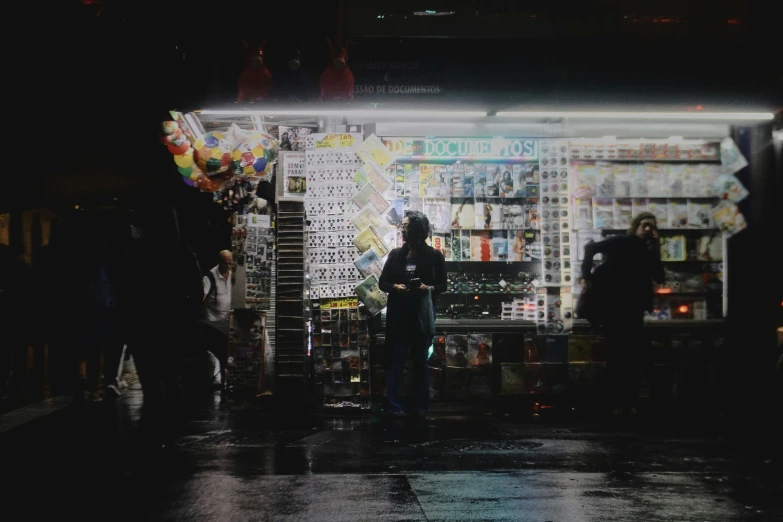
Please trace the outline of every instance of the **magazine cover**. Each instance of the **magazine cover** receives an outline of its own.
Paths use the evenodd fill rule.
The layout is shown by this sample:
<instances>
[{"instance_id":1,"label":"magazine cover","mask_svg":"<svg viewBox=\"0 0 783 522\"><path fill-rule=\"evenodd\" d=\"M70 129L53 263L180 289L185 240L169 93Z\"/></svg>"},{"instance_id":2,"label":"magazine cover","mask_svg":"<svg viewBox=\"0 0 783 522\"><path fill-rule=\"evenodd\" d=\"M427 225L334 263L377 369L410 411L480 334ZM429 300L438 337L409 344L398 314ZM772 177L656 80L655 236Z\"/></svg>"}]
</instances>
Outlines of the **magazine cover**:
<instances>
[{"instance_id":1,"label":"magazine cover","mask_svg":"<svg viewBox=\"0 0 783 522\"><path fill-rule=\"evenodd\" d=\"M685 190L684 177L685 179L685 165L679 164L668 164L666 167L667 182L669 186L668 190L671 197L683 197Z\"/></svg>"},{"instance_id":2,"label":"magazine cover","mask_svg":"<svg viewBox=\"0 0 783 522\"><path fill-rule=\"evenodd\" d=\"M472 259L471 252L471 239L472 231L460 231L460 239L461 257L462 261L478 261L481 259Z\"/></svg>"},{"instance_id":3,"label":"magazine cover","mask_svg":"<svg viewBox=\"0 0 783 522\"><path fill-rule=\"evenodd\" d=\"M450 250L451 256L445 260L457 261L461 261L461 244L460 239L461 231L457 230L452 230L451 234L447 235L450 240Z\"/></svg>"},{"instance_id":4,"label":"magazine cover","mask_svg":"<svg viewBox=\"0 0 783 522\"><path fill-rule=\"evenodd\" d=\"M525 246L524 249L525 251L523 261L537 261L542 259L543 249L540 231L530 230L525 230L524 235Z\"/></svg>"},{"instance_id":5,"label":"magazine cover","mask_svg":"<svg viewBox=\"0 0 783 522\"><path fill-rule=\"evenodd\" d=\"M711 229L715 227L712 217L712 204L707 202L697 200L689 199L687 203L688 213L688 228Z\"/></svg>"},{"instance_id":6,"label":"magazine cover","mask_svg":"<svg viewBox=\"0 0 783 522\"><path fill-rule=\"evenodd\" d=\"M388 166L394 162L394 159L389 151L383 143L375 134L371 134L368 138L356 148L355 152L361 160L372 165L378 172L384 172Z\"/></svg>"},{"instance_id":7,"label":"magazine cover","mask_svg":"<svg viewBox=\"0 0 783 522\"><path fill-rule=\"evenodd\" d=\"M493 199L475 200L475 220L474 229L480 229L489 230L502 228L502 204L497 200Z\"/></svg>"},{"instance_id":8,"label":"magazine cover","mask_svg":"<svg viewBox=\"0 0 783 522\"><path fill-rule=\"evenodd\" d=\"M433 232L444 234L451 230L451 208L450 200L444 199L435 199L429 198L423 200L423 211L430 223L430 226Z\"/></svg>"},{"instance_id":9,"label":"magazine cover","mask_svg":"<svg viewBox=\"0 0 783 522\"><path fill-rule=\"evenodd\" d=\"M376 227L381 235L386 235L381 233L381 229L388 228L384 219L370 204L358 212L351 220L352 223L356 229L360 231L371 225Z\"/></svg>"},{"instance_id":10,"label":"magazine cover","mask_svg":"<svg viewBox=\"0 0 783 522\"><path fill-rule=\"evenodd\" d=\"M508 261L509 257L508 242L506 231L499 230L499 231L492 231L492 248L491 261Z\"/></svg>"},{"instance_id":11,"label":"magazine cover","mask_svg":"<svg viewBox=\"0 0 783 522\"><path fill-rule=\"evenodd\" d=\"M574 197L580 199L588 199L596 196L597 170L595 164L591 162L575 162L573 167L574 171Z\"/></svg>"},{"instance_id":12,"label":"magazine cover","mask_svg":"<svg viewBox=\"0 0 783 522\"><path fill-rule=\"evenodd\" d=\"M452 174L447 166L431 165L422 164L420 167L420 197L435 198L442 198L446 199L451 197L451 178Z\"/></svg>"},{"instance_id":13,"label":"magazine cover","mask_svg":"<svg viewBox=\"0 0 783 522\"><path fill-rule=\"evenodd\" d=\"M515 197L515 191L511 165L502 165L500 171L501 172L498 187L499 196L505 198Z\"/></svg>"},{"instance_id":14,"label":"magazine cover","mask_svg":"<svg viewBox=\"0 0 783 522\"><path fill-rule=\"evenodd\" d=\"M373 226L369 226L362 231L352 240L362 254L371 248L375 248L377 252L381 257L385 257L389 253L389 248Z\"/></svg>"},{"instance_id":15,"label":"magazine cover","mask_svg":"<svg viewBox=\"0 0 783 522\"><path fill-rule=\"evenodd\" d=\"M593 229L615 229L614 218L614 200L610 198L595 198L592 200L593 220Z\"/></svg>"},{"instance_id":16,"label":"magazine cover","mask_svg":"<svg viewBox=\"0 0 783 522\"><path fill-rule=\"evenodd\" d=\"M526 185L539 185L540 181L539 165L537 163L529 166L525 169L526 175ZM530 193L526 191L526 195Z\"/></svg>"},{"instance_id":17,"label":"magazine cover","mask_svg":"<svg viewBox=\"0 0 783 522\"><path fill-rule=\"evenodd\" d=\"M688 227L688 207L687 200L683 199L670 199L668 209L668 228L676 229Z\"/></svg>"},{"instance_id":18,"label":"magazine cover","mask_svg":"<svg viewBox=\"0 0 783 522\"><path fill-rule=\"evenodd\" d=\"M475 170L475 166L472 164L464 164L463 185L464 197L474 197Z\"/></svg>"},{"instance_id":19,"label":"magazine cover","mask_svg":"<svg viewBox=\"0 0 783 522\"><path fill-rule=\"evenodd\" d=\"M701 171L698 165L692 164L688 164L684 166L683 173L683 196L690 197L698 197L701 190L699 186L702 181L701 178Z\"/></svg>"},{"instance_id":20,"label":"magazine cover","mask_svg":"<svg viewBox=\"0 0 783 522\"><path fill-rule=\"evenodd\" d=\"M721 167L722 173L729 174L734 174L739 171L748 166L748 162L739 149L732 138L726 137L721 141L720 145Z\"/></svg>"},{"instance_id":21,"label":"magazine cover","mask_svg":"<svg viewBox=\"0 0 783 522\"><path fill-rule=\"evenodd\" d=\"M740 202L748 196L749 192L737 177L733 174L724 174L717 177L713 184L713 192L722 200L727 200L736 203Z\"/></svg>"},{"instance_id":22,"label":"magazine cover","mask_svg":"<svg viewBox=\"0 0 783 522\"><path fill-rule=\"evenodd\" d=\"M487 179L487 165L474 165L473 189L475 198L485 198L488 196L487 187L488 182Z\"/></svg>"},{"instance_id":23,"label":"magazine cover","mask_svg":"<svg viewBox=\"0 0 783 522\"><path fill-rule=\"evenodd\" d=\"M629 228L631 224L633 211L632 202L631 198L615 198L614 203L614 228L624 230Z\"/></svg>"},{"instance_id":24,"label":"magazine cover","mask_svg":"<svg viewBox=\"0 0 783 522\"><path fill-rule=\"evenodd\" d=\"M668 216L668 202L664 199L648 199L648 211L654 215L658 224L659 228L661 228L667 225L669 221Z\"/></svg>"},{"instance_id":25,"label":"magazine cover","mask_svg":"<svg viewBox=\"0 0 783 522\"><path fill-rule=\"evenodd\" d=\"M525 208L523 202L525 200L517 199L512 200L504 200L502 207L502 224L500 228L510 230L524 229L525 225Z\"/></svg>"},{"instance_id":26,"label":"magazine cover","mask_svg":"<svg viewBox=\"0 0 783 522\"><path fill-rule=\"evenodd\" d=\"M387 301L387 295L378 287L378 279L373 275L371 275L355 287L355 292L359 300L365 305L370 316L374 316L381 312L386 307Z\"/></svg>"},{"instance_id":27,"label":"magazine cover","mask_svg":"<svg viewBox=\"0 0 783 522\"><path fill-rule=\"evenodd\" d=\"M365 163L357 172L354 177L354 180L361 189L367 182L371 183L380 194L385 194L394 184L393 180L388 177L385 172L377 171L370 163Z\"/></svg>"},{"instance_id":28,"label":"magazine cover","mask_svg":"<svg viewBox=\"0 0 783 522\"><path fill-rule=\"evenodd\" d=\"M284 151L305 151L305 140L308 135L311 134L313 129L306 127L292 127L280 126L278 128L280 139L279 150Z\"/></svg>"},{"instance_id":29,"label":"magazine cover","mask_svg":"<svg viewBox=\"0 0 783 522\"><path fill-rule=\"evenodd\" d=\"M508 255L509 261L518 262L525 261L525 248L526 244L525 239L525 230L507 230Z\"/></svg>"},{"instance_id":30,"label":"magazine cover","mask_svg":"<svg viewBox=\"0 0 783 522\"><path fill-rule=\"evenodd\" d=\"M406 180L405 171L405 165L401 164L397 164L393 166L394 168L394 176L395 198L401 198L405 197L405 184Z\"/></svg>"},{"instance_id":31,"label":"magazine cover","mask_svg":"<svg viewBox=\"0 0 783 522\"><path fill-rule=\"evenodd\" d=\"M450 255L449 251L449 257L446 256L447 253L446 248L446 236L445 234L433 232L430 239L431 245L434 249L439 251L444 254L444 259L449 259Z\"/></svg>"},{"instance_id":32,"label":"magazine cover","mask_svg":"<svg viewBox=\"0 0 783 522\"><path fill-rule=\"evenodd\" d=\"M604 162L596 162L596 196L601 197L612 197L615 195L614 180L614 167L612 163Z\"/></svg>"},{"instance_id":33,"label":"magazine cover","mask_svg":"<svg viewBox=\"0 0 783 522\"><path fill-rule=\"evenodd\" d=\"M451 229L463 229L470 230L475 228L475 209L474 200L470 199L466 199L459 203L451 202Z\"/></svg>"},{"instance_id":34,"label":"magazine cover","mask_svg":"<svg viewBox=\"0 0 783 522\"><path fill-rule=\"evenodd\" d=\"M631 190L631 196L637 198L648 197L647 175L646 166L643 164L634 164L630 166Z\"/></svg>"},{"instance_id":35,"label":"magazine cover","mask_svg":"<svg viewBox=\"0 0 783 522\"><path fill-rule=\"evenodd\" d=\"M726 233L729 237L743 230L748 226L743 215L735 203L728 201L721 201L713 209L712 214L713 220L717 226L722 232Z\"/></svg>"},{"instance_id":36,"label":"magazine cover","mask_svg":"<svg viewBox=\"0 0 783 522\"><path fill-rule=\"evenodd\" d=\"M539 197L527 197L525 201L526 214L525 223L525 229L532 229L539 230L541 227L541 220L539 210Z\"/></svg>"},{"instance_id":37,"label":"magazine cover","mask_svg":"<svg viewBox=\"0 0 783 522\"><path fill-rule=\"evenodd\" d=\"M575 199L574 202L575 217L574 226L575 230L586 229L593 229L593 216L592 199Z\"/></svg>"},{"instance_id":38,"label":"magazine cover","mask_svg":"<svg viewBox=\"0 0 783 522\"><path fill-rule=\"evenodd\" d=\"M468 366L482 366L492 364L492 334L469 334L467 340L467 348L466 357Z\"/></svg>"},{"instance_id":39,"label":"magazine cover","mask_svg":"<svg viewBox=\"0 0 783 522\"><path fill-rule=\"evenodd\" d=\"M446 355L446 364L447 366L464 368L468 366L467 351L468 353L468 336L464 335L447 335L445 351Z\"/></svg>"},{"instance_id":40,"label":"magazine cover","mask_svg":"<svg viewBox=\"0 0 783 522\"><path fill-rule=\"evenodd\" d=\"M667 174L665 170L665 165L658 163L646 163L645 166L647 178L647 191L648 197L659 198L670 197L670 187Z\"/></svg>"},{"instance_id":41,"label":"magazine cover","mask_svg":"<svg viewBox=\"0 0 783 522\"><path fill-rule=\"evenodd\" d=\"M461 198L466 197L464 181L465 165L461 163L454 165L452 169L451 188L451 197L456 198Z\"/></svg>"},{"instance_id":42,"label":"magazine cover","mask_svg":"<svg viewBox=\"0 0 783 522\"><path fill-rule=\"evenodd\" d=\"M614 195L617 197L631 197L631 165L623 163L613 164L614 188Z\"/></svg>"},{"instance_id":43,"label":"magazine cover","mask_svg":"<svg viewBox=\"0 0 783 522\"><path fill-rule=\"evenodd\" d=\"M383 267L383 262L381 257L375 249L372 247L353 262L355 266L364 279L373 274L379 280Z\"/></svg>"},{"instance_id":44,"label":"magazine cover","mask_svg":"<svg viewBox=\"0 0 783 522\"><path fill-rule=\"evenodd\" d=\"M679 235L675 236L668 236L661 239L660 247L661 257L661 261L668 262L681 261L685 261L687 257L686 240L685 236Z\"/></svg>"},{"instance_id":45,"label":"magazine cover","mask_svg":"<svg viewBox=\"0 0 783 522\"><path fill-rule=\"evenodd\" d=\"M526 170L529 166L526 164L515 164L512 168L513 191L514 195L513 197L522 198L526 196L525 188L526 182Z\"/></svg>"},{"instance_id":46,"label":"magazine cover","mask_svg":"<svg viewBox=\"0 0 783 522\"><path fill-rule=\"evenodd\" d=\"M645 198L632 198L632 218L634 218L640 214L645 212L649 212L648 200Z\"/></svg>"},{"instance_id":47,"label":"magazine cover","mask_svg":"<svg viewBox=\"0 0 783 522\"><path fill-rule=\"evenodd\" d=\"M715 185L721 173L721 166L709 164L700 164L699 168L701 175L702 182L700 184L700 190L699 197L717 197L717 194L715 190Z\"/></svg>"},{"instance_id":48,"label":"magazine cover","mask_svg":"<svg viewBox=\"0 0 783 522\"><path fill-rule=\"evenodd\" d=\"M390 203L379 193L372 183L366 183L353 198L353 202L359 211L368 205L371 205L379 214L383 214L390 207Z\"/></svg>"},{"instance_id":49,"label":"magazine cover","mask_svg":"<svg viewBox=\"0 0 783 522\"><path fill-rule=\"evenodd\" d=\"M420 179L419 164L411 164L409 163L404 165L405 171L405 197L420 197Z\"/></svg>"},{"instance_id":50,"label":"magazine cover","mask_svg":"<svg viewBox=\"0 0 783 522\"><path fill-rule=\"evenodd\" d=\"M502 180L503 170L501 165L493 164L486 165L486 197L499 197L500 193L500 185Z\"/></svg>"},{"instance_id":51,"label":"magazine cover","mask_svg":"<svg viewBox=\"0 0 783 522\"><path fill-rule=\"evenodd\" d=\"M490 231L473 231L470 238L471 252L470 256L471 260L476 261L488 262L491 261L491 240L492 236Z\"/></svg>"},{"instance_id":52,"label":"magazine cover","mask_svg":"<svg viewBox=\"0 0 783 522\"><path fill-rule=\"evenodd\" d=\"M436 192L437 185L435 179L435 166L430 164L419 164L419 197L423 198L435 192ZM428 196L432 198L436 196Z\"/></svg>"}]
</instances>

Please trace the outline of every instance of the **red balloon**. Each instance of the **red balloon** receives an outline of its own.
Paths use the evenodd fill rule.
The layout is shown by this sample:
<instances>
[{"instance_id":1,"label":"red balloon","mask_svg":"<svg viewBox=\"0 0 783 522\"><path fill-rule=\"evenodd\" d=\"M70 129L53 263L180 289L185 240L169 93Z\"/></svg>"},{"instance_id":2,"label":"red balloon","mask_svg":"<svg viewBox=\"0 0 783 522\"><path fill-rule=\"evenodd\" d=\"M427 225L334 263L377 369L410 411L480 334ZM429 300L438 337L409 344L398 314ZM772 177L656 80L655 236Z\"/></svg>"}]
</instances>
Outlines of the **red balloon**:
<instances>
[{"instance_id":1,"label":"red balloon","mask_svg":"<svg viewBox=\"0 0 783 522\"><path fill-rule=\"evenodd\" d=\"M177 146L172 143L167 143L167 147L170 153L174 155L180 155L185 153L190 147L190 142L186 140L181 145Z\"/></svg>"}]
</instances>

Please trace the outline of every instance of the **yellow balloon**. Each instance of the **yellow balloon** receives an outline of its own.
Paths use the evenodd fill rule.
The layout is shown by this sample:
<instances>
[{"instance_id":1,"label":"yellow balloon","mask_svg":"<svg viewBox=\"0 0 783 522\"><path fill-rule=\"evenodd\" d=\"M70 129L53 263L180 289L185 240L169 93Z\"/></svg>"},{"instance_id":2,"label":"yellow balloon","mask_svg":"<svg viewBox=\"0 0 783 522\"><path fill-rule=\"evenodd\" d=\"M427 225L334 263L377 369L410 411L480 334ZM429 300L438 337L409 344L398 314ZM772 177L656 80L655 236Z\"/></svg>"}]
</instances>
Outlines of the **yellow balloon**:
<instances>
[{"instance_id":1,"label":"yellow balloon","mask_svg":"<svg viewBox=\"0 0 783 522\"><path fill-rule=\"evenodd\" d=\"M175 155L174 160L177 166L185 168L190 167L194 164L193 149L191 148L185 153L181 155Z\"/></svg>"}]
</instances>

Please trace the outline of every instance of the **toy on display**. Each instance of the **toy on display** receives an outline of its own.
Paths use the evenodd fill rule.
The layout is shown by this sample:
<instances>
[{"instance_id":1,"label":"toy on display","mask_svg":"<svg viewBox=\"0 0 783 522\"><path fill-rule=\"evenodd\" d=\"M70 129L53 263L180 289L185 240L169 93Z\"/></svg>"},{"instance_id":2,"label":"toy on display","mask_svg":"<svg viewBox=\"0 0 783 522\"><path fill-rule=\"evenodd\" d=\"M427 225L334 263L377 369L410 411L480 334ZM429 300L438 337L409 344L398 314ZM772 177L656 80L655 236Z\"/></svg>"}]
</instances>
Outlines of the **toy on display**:
<instances>
[{"instance_id":1,"label":"toy on display","mask_svg":"<svg viewBox=\"0 0 783 522\"><path fill-rule=\"evenodd\" d=\"M353 74L348 64L348 48L350 41L342 48L338 50L334 47L331 41L327 39L329 51L330 64L320 77L320 101L327 101L354 99L354 86L355 82Z\"/></svg>"},{"instance_id":2,"label":"toy on display","mask_svg":"<svg viewBox=\"0 0 783 522\"><path fill-rule=\"evenodd\" d=\"M224 173L231 165L233 148L229 137L220 132L209 132L195 142L195 159L199 169L209 176Z\"/></svg>"},{"instance_id":3,"label":"toy on display","mask_svg":"<svg viewBox=\"0 0 783 522\"><path fill-rule=\"evenodd\" d=\"M232 166L235 176L240 179L250 179L267 180L271 177L272 171L272 166L277 156L277 144L275 140L267 134L261 133L253 133L242 139L234 149L232 155L233 162Z\"/></svg>"},{"instance_id":4,"label":"toy on display","mask_svg":"<svg viewBox=\"0 0 783 522\"><path fill-rule=\"evenodd\" d=\"M266 41L262 42L258 47L252 48L243 40L243 44L246 50L246 62L245 67L238 79L238 91L237 102L258 102L267 100L271 97L272 83L272 76L266 65L264 58L264 49Z\"/></svg>"}]
</instances>

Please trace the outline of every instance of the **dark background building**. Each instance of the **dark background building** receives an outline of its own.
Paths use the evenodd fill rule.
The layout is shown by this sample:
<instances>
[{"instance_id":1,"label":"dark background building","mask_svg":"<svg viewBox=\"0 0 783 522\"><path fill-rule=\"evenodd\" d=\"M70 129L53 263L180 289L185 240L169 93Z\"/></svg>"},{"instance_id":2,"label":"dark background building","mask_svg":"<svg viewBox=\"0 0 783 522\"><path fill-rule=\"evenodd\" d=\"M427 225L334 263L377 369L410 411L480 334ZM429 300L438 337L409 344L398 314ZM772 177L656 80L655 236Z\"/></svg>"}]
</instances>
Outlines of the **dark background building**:
<instances>
[{"instance_id":1,"label":"dark background building","mask_svg":"<svg viewBox=\"0 0 783 522\"><path fill-rule=\"evenodd\" d=\"M777 13L759 2L610 0L600 2L420 1L371 2L355 0L336 0L303 5L233 0L199 6L170 1L142 2L127 0L67 0L56 5L25 5L31 13L17 18L26 39L17 43L20 76L13 87L12 111L19 111L14 127L32 147L21 147L34 157L15 163L0 196L0 212L39 206L71 208L76 201L132 194L190 194L172 167L170 155L158 142L158 124L172 108L185 110L233 103L244 58L243 39L251 45L267 40L266 55L272 74L281 71L295 50L301 51L303 66L315 80L328 62L327 36L339 45L351 37L350 60L357 84L356 101L459 101L499 104L612 106L662 104L678 110L780 107L783 76L775 45Z\"/></svg>"}]
</instances>

